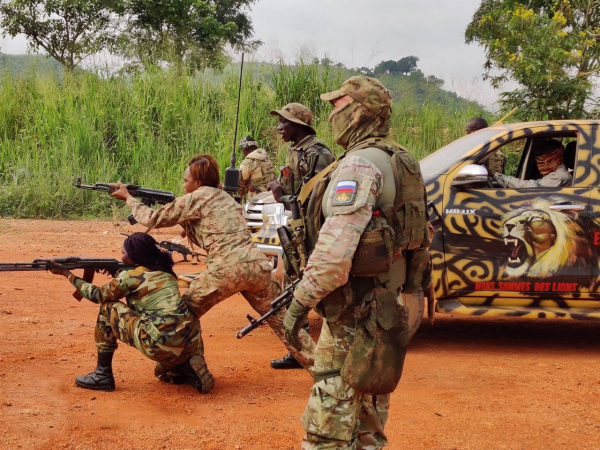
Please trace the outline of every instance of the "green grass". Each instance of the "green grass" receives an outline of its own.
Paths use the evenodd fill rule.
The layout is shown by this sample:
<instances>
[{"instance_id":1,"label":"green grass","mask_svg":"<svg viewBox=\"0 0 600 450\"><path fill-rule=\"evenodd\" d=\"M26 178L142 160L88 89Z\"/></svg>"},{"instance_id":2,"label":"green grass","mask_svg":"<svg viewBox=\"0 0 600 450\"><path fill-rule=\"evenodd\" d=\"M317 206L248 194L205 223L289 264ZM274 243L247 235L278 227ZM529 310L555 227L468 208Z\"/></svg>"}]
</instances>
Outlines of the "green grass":
<instances>
[{"instance_id":1,"label":"green grass","mask_svg":"<svg viewBox=\"0 0 600 450\"><path fill-rule=\"evenodd\" d=\"M81 177L84 183L121 181L182 194L182 174L190 157L199 153L210 153L218 159L222 174L229 163L229 156L233 145L239 68L233 67L223 73L186 74L157 70L130 77L102 77L85 71L62 75L32 72L18 78L6 73L0 80L0 215L18 217L72 218L77 217L107 217L114 213L115 201L105 194L78 190L72 186L76 178ZM294 66L264 66L259 71L247 70L244 77L238 138L251 133L271 153L276 167L283 164L287 147L274 131L277 121L268 111L298 100L314 109L317 134L338 154L343 150L334 145L327 117L332 107L318 99L319 93L338 88L347 74L319 66L305 65ZM473 106L463 110L443 107L433 94L431 99L417 102L408 96L396 99L392 120L392 136L420 158L463 135L466 121L481 112Z\"/></svg>"}]
</instances>

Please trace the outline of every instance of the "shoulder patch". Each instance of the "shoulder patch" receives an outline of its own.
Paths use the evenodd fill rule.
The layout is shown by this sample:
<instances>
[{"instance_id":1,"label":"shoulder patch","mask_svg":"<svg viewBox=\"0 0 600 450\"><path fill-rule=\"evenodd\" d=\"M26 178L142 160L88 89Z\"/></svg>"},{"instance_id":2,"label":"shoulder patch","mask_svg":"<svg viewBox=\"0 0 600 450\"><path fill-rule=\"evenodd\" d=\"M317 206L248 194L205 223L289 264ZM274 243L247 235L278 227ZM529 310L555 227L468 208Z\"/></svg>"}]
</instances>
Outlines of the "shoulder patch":
<instances>
[{"instance_id":1,"label":"shoulder patch","mask_svg":"<svg viewBox=\"0 0 600 450\"><path fill-rule=\"evenodd\" d=\"M351 205L354 203L356 195L357 187L357 181L349 181L339 181L336 187L333 202L333 206Z\"/></svg>"}]
</instances>

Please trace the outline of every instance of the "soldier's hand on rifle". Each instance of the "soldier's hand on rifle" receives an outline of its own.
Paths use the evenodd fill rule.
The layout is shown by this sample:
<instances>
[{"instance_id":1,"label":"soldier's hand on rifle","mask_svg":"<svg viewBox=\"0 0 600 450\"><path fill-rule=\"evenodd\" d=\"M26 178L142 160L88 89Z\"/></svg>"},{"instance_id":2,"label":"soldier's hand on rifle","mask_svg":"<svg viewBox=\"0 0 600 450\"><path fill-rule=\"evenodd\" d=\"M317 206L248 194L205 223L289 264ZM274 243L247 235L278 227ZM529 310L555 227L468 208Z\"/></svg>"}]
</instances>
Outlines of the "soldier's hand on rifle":
<instances>
[{"instance_id":1,"label":"soldier's hand on rifle","mask_svg":"<svg viewBox=\"0 0 600 450\"><path fill-rule=\"evenodd\" d=\"M131 195L124 184L120 182L117 183L111 186L111 190L110 195L115 198L119 200L126 201ZM112 190L112 189L114 185L114 190Z\"/></svg>"},{"instance_id":2,"label":"soldier's hand on rifle","mask_svg":"<svg viewBox=\"0 0 600 450\"><path fill-rule=\"evenodd\" d=\"M61 275L65 277L67 277L70 275L70 271L66 269L54 268L48 270L55 275ZM50 259L50 262L54 265L58 266L58 265L54 259Z\"/></svg>"},{"instance_id":3,"label":"soldier's hand on rifle","mask_svg":"<svg viewBox=\"0 0 600 450\"><path fill-rule=\"evenodd\" d=\"M302 348L302 344L299 338L298 333L304 322L304 318L308 315L310 308L304 306L296 299L294 299L288 308L288 309L284 318L283 325L284 334L287 341L294 347L300 351Z\"/></svg>"},{"instance_id":4,"label":"soldier's hand on rifle","mask_svg":"<svg viewBox=\"0 0 600 450\"><path fill-rule=\"evenodd\" d=\"M272 192L274 197L277 202L281 202L281 197L283 197L283 189L281 185L275 180L272 180L267 186L267 190Z\"/></svg>"}]
</instances>

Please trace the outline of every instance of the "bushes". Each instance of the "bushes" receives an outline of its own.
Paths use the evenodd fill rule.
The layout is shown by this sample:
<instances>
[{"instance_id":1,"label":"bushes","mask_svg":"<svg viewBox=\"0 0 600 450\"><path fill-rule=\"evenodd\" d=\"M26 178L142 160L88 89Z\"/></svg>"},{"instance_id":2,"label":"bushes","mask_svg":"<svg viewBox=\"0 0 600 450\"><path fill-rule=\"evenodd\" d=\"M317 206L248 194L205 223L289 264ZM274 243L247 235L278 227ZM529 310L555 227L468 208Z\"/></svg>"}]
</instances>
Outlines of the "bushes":
<instances>
[{"instance_id":1,"label":"bushes","mask_svg":"<svg viewBox=\"0 0 600 450\"><path fill-rule=\"evenodd\" d=\"M159 69L130 77L101 77L86 71L62 76L34 73L18 79L5 74L0 87L0 215L19 217L107 217L116 203L107 196L75 189L72 185L78 176L86 183L118 180L182 194L182 174L190 157L197 153L210 152L219 162L222 172L228 166L233 140L237 96L238 72L234 68L221 74L206 73L189 75ZM317 99L319 93L337 88L343 80L341 73L313 65L301 65L294 68L281 65L274 69L270 66L245 71L240 113L239 138L250 133L271 152L276 166L283 165L287 146L273 131L278 121L268 112L292 101L301 101L314 109L316 133L339 155L341 148L333 146L330 125L326 122L331 106ZM393 136L421 158L464 133L464 125L473 112L448 113L434 103L418 107L397 104L393 116Z\"/></svg>"}]
</instances>

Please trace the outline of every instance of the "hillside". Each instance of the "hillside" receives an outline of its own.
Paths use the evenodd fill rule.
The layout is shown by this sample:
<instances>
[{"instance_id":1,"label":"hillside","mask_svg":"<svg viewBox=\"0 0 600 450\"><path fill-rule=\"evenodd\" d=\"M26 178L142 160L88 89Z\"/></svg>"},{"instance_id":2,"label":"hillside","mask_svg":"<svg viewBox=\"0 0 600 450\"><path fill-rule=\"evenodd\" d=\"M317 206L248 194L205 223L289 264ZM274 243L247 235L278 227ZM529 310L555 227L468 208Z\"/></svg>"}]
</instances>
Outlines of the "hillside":
<instances>
[{"instance_id":1,"label":"hillside","mask_svg":"<svg viewBox=\"0 0 600 450\"><path fill-rule=\"evenodd\" d=\"M64 70L63 66L53 58L42 55L16 55L0 53L0 73L9 73L14 77L18 77L30 72L35 71L41 73L47 73L62 74Z\"/></svg>"}]
</instances>

